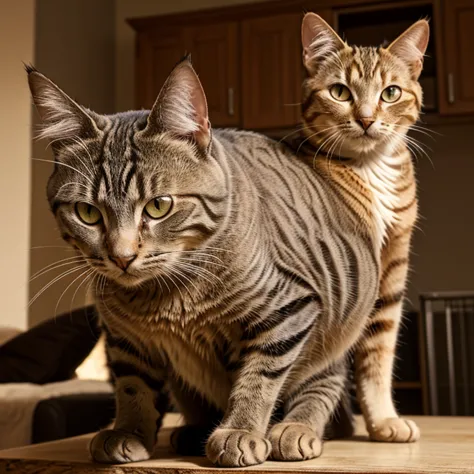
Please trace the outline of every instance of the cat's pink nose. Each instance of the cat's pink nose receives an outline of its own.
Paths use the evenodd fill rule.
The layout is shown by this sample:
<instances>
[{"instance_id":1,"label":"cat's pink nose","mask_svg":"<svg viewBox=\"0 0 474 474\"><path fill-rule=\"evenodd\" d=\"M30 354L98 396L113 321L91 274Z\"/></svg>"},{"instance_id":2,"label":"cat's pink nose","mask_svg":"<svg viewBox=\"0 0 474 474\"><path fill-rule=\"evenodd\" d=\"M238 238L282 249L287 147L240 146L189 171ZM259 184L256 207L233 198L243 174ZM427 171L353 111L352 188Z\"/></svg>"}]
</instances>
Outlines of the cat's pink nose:
<instances>
[{"instance_id":1,"label":"cat's pink nose","mask_svg":"<svg viewBox=\"0 0 474 474\"><path fill-rule=\"evenodd\" d=\"M361 125L364 130L367 130L374 122L375 121L371 118L360 118L360 119L356 121Z\"/></svg>"},{"instance_id":2,"label":"cat's pink nose","mask_svg":"<svg viewBox=\"0 0 474 474\"><path fill-rule=\"evenodd\" d=\"M116 256L109 256L109 259L113 262L121 269L125 272L130 265L137 257L136 253L135 255L125 256L120 256L122 257Z\"/></svg>"}]
</instances>

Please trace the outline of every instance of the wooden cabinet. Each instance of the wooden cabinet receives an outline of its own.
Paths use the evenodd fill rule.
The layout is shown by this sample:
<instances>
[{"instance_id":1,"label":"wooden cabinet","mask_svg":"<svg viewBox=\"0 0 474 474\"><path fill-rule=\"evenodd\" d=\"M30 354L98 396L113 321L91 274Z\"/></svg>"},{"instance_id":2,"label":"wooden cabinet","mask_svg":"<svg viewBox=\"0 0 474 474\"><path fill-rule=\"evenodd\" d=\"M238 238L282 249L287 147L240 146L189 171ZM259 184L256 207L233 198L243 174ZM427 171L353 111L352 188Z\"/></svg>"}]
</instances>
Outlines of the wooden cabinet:
<instances>
[{"instance_id":1,"label":"wooden cabinet","mask_svg":"<svg viewBox=\"0 0 474 474\"><path fill-rule=\"evenodd\" d=\"M303 76L300 32L302 15L298 14L287 14L277 16L247 20L242 23L242 69L244 73L242 78L243 118L242 124L244 128L257 129L283 127L297 124L300 116L301 86Z\"/></svg>"},{"instance_id":2,"label":"wooden cabinet","mask_svg":"<svg viewBox=\"0 0 474 474\"><path fill-rule=\"evenodd\" d=\"M312 0L280 0L276 2L263 2L155 17L128 20L137 32L136 85L136 101L138 108L151 107L164 81L175 64L186 53L190 53L206 93L211 123L215 127L239 127L259 130L274 135L283 129L297 126L300 122L301 85L305 75L301 58L300 30L303 11L313 11L323 3ZM323 9L315 10L351 42L358 44L377 44L394 38L419 18L431 18L431 36L420 81L424 89L424 109L436 122L440 115L474 114L474 48L472 48L469 29L474 22L474 0L385 0L377 2L370 0L325 0Z\"/></svg>"},{"instance_id":3,"label":"wooden cabinet","mask_svg":"<svg viewBox=\"0 0 474 474\"><path fill-rule=\"evenodd\" d=\"M184 32L180 29L174 29L170 31L150 32L140 33L137 38L136 75L136 102L138 108L150 109L154 103L161 88L173 67L186 52L186 48L184 38Z\"/></svg>"},{"instance_id":4,"label":"wooden cabinet","mask_svg":"<svg viewBox=\"0 0 474 474\"><path fill-rule=\"evenodd\" d=\"M240 91L238 77L238 25L234 22L221 24L209 25L205 27L192 27L174 28L169 31L164 30L140 33L137 39L136 90L136 101L139 108L151 108L164 82L172 69L185 54L191 53L192 61L206 92L211 123L220 127L240 125Z\"/></svg>"},{"instance_id":5,"label":"wooden cabinet","mask_svg":"<svg viewBox=\"0 0 474 474\"><path fill-rule=\"evenodd\" d=\"M206 94L210 119L212 125L221 127L236 126L240 125L240 95L239 72L238 25L235 21L213 25L189 27L184 30L186 49L191 53L193 65L198 73Z\"/></svg>"},{"instance_id":6,"label":"wooden cabinet","mask_svg":"<svg viewBox=\"0 0 474 474\"><path fill-rule=\"evenodd\" d=\"M441 67L439 71L440 93L440 113L445 114L453 114L474 113L474 50L471 30L474 24L474 0L450 0L444 2L444 26L443 30L444 44L444 52L442 49L440 56Z\"/></svg>"}]
</instances>

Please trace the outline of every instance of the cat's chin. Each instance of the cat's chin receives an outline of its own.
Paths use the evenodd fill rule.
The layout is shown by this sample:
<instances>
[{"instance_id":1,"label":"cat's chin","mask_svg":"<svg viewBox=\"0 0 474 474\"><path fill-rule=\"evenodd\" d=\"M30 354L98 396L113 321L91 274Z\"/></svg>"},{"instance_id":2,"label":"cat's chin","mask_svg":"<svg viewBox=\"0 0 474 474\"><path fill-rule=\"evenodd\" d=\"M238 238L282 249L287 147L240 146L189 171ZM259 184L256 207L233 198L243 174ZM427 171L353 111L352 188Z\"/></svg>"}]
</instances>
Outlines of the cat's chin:
<instances>
[{"instance_id":1,"label":"cat's chin","mask_svg":"<svg viewBox=\"0 0 474 474\"><path fill-rule=\"evenodd\" d=\"M347 138L343 148L340 154L352 158L356 158L362 155L370 154L378 149L381 145L382 141L376 138L366 135L348 138Z\"/></svg>"},{"instance_id":2,"label":"cat's chin","mask_svg":"<svg viewBox=\"0 0 474 474\"><path fill-rule=\"evenodd\" d=\"M142 276L137 276L128 273L124 273L120 275L109 276L110 279L113 280L116 285L126 288L133 288L143 284L147 279Z\"/></svg>"}]
</instances>

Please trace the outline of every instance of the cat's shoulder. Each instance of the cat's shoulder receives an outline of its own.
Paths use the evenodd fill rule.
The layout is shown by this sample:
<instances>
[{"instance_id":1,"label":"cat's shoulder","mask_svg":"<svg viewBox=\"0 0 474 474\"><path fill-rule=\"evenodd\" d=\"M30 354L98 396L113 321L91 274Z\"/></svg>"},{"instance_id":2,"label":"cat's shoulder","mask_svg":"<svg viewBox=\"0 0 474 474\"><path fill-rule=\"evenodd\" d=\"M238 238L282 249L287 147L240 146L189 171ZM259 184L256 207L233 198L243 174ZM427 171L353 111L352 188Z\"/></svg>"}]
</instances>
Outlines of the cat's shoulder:
<instances>
[{"instance_id":1,"label":"cat's shoulder","mask_svg":"<svg viewBox=\"0 0 474 474\"><path fill-rule=\"evenodd\" d=\"M230 144L239 146L274 146L278 142L267 136L256 132L231 128L224 128L220 129L215 129L213 133L216 138L223 144Z\"/></svg>"}]
</instances>

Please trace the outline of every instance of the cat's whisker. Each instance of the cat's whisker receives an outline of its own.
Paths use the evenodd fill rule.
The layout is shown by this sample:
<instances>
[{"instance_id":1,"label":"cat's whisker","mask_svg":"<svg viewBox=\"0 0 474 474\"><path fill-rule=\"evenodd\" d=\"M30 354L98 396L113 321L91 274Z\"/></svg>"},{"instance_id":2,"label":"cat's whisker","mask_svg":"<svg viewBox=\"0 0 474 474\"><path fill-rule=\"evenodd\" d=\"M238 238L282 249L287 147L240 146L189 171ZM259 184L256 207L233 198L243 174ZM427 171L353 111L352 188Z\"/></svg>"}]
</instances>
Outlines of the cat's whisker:
<instances>
[{"instance_id":1,"label":"cat's whisker","mask_svg":"<svg viewBox=\"0 0 474 474\"><path fill-rule=\"evenodd\" d=\"M58 248L70 251L77 251L69 246L60 246L52 245L48 245L46 246L36 246L30 247L30 250L44 249L57 248Z\"/></svg>"},{"instance_id":2,"label":"cat's whisker","mask_svg":"<svg viewBox=\"0 0 474 474\"><path fill-rule=\"evenodd\" d=\"M203 247L199 247L199 249L207 249L216 250L220 251L225 252L236 254L237 252L227 249L217 247L205 246L201 246Z\"/></svg>"},{"instance_id":3,"label":"cat's whisker","mask_svg":"<svg viewBox=\"0 0 474 474\"><path fill-rule=\"evenodd\" d=\"M344 138L343 134L339 132L338 135L335 140L331 145L331 146L328 151L328 156L331 161L333 157L338 143Z\"/></svg>"},{"instance_id":4,"label":"cat's whisker","mask_svg":"<svg viewBox=\"0 0 474 474\"><path fill-rule=\"evenodd\" d=\"M93 285L96 280L100 275L101 274L97 271L96 271L93 278L90 281L87 287L85 292L86 296L90 294L91 289Z\"/></svg>"},{"instance_id":5,"label":"cat's whisker","mask_svg":"<svg viewBox=\"0 0 474 474\"><path fill-rule=\"evenodd\" d=\"M342 135L338 130L336 137L327 144L331 143L330 144L329 149L328 148L326 161L327 163L329 175L331 172L330 168L331 168L333 154L336 146L340 139L342 139Z\"/></svg>"},{"instance_id":6,"label":"cat's whisker","mask_svg":"<svg viewBox=\"0 0 474 474\"><path fill-rule=\"evenodd\" d=\"M417 132L425 134L431 138L433 141L436 138L431 135L436 135L441 137L444 135L434 130L414 124L415 125L407 126L401 126L404 128L410 129Z\"/></svg>"},{"instance_id":7,"label":"cat's whisker","mask_svg":"<svg viewBox=\"0 0 474 474\"><path fill-rule=\"evenodd\" d=\"M301 148L307 141L316 136L326 132L335 128L341 128L345 125L343 124L336 124L338 125L331 126L318 131L315 133L310 135L303 140L299 145L296 151L296 154L298 154Z\"/></svg>"},{"instance_id":8,"label":"cat's whisker","mask_svg":"<svg viewBox=\"0 0 474 474\"><path fill-rule=\"evenodd\" d=\"M298 128L292 131L283 137L278 141L278 143L282 143L284 141L289 137L306 129L310 129L315 127L313 127L308 125L304 125L304 126Z\"/></svg>"},{"instance_id":9,"label":"cat's whisker","mask_svg":"<svg viewBox=\"0 0 474 474\"><path fill-rule=\"evenodd\" d=\"M54 312L54 317L56 317L60 303L63 297L67 292L71 286L73 286L75 282L85 275L87 275L94 271L93 269L88 268L78 276L75 277L66 287L61 294L57 301ZM71 307L72 305L73 299L71 302ZM74 295L76 294L75 292Z\"/></svg>"},{"instance_id":10,"label":"cat's whisker","mask_svg":"<svg viewBox=\"0 0 474 474\"><path fill-rule=\"evenodd\" d=\"M57 193L59 193L64 187L72 185L76 185L82 187L84 187L88 192L89 188L85 184L77 182L69 182L64 184L59 188ZM88 194L84 193L85 196L88 196L86 195Z\"/></svg>"},{"instance_id":11,"label":"cat's whisker","mask_svg":"<svg viewBox=\"0 0 474 474\"><path fill-rule=\"evenodd\" d=\"M71 137L71 141L72 140L83 148L87 155L91 164L93 170L95 164L89 151L83 139L78 136L73 136L75 137Z\"/></svg>"},{"instance_id":12,"label":"cat's whisker","mask_svg":"<svg viewBox=\"0 0 474 474\"><path fill-rule=\"evenodd\" d=\"M68 147L67 150L75 156L80 162L83 166L89 173L89 174L92 179L94 178L92 169L88 166L86 164L82 159L74 150L72 147Z\"/></svg>"},{"instance_id":13,"label":"cat's whisker","mask_svg":"<svg viewBox=\"0 0 474 474\"><path fill-rule=\"evenodd\" d=\"M163 282L167 288L169 293L171 293L171 290L167 283L165 278L164 278L160 275L158 275L158 277L162 282L163 280Z\"/></svg>"},{"instance_id":14,"label":"cat's whisker","mask_svg":"<svg viewBox=\"0 0 474 474\"><path fill-rule=\"evenodd\" d=\"M159 257L160 255L169 254L175 254L173 253L182 254L180 253L195 255L199 257L204 257L213 258L222 263L224 263L220 258L214 255L205 252L201 252L198 250L187 250L189 251L181 250L176 250L174 251L158 252L156 256L152 255L152 257L148 257L147 259L148 261L148 258Z\"/></svg>"},{"instance_id":15,"label":"cat's whisker","mask_svg":"<svg viewBox=\"0 0 474 474\"><path fill-rule=\"evenodd\" d=\"M182 285L184 286L192 300L193 296L193 295L187 286L180 278L181 277L183 278L192 285L198 294L200 293L199 289L196 286L192 280L190 279L184 274L177 269L174 265L170 270Z\"/></svg>"},{"instance_id":16,"label":"cat's whisker","mask_svg":"<svg viewBox=\"0 0 474 474\"><path fill-rule=\"evenodd\" d=\"M419 133L428 137L432 140L434 141L436 140L432 135L430 130L429 129L419 128L414 125L409 126L405 125L397 124L390 124L393 125L393 129L397 131L396 128L400 128L403 129L404 133L411 131L418 133Z\"/></svg>"},{"instance_id":17,"label":"cat's whisker","mask_svg":"<svg viewBox=\"0 0 474 474\"><path fill-rule=\"evenodd\" d=\"M201 264L209 264L220 267L225 268L227 268L227 266L222 264L207 260L198 259L194 259L182 258L181 256L180 261L198 262Z\"/></svg>"},{"instance_id":18,"label":"cat's whisker","mask_svg":"<svg viewBox=\"0 0 474 474\"><path fill-rule=\"evenodd\" d=\"M85 263L87 264L80 265L72 269L69 269L64 272L63 273L56 277L35 294L28 304L28 308L29 307L48 289L54 284L63 278L75 272L85 268L89 264Z\"/></svg>"},{"instance_id":19,"label":"cat's whisker","mask_svg":"<svg viewBox=\"0 0 474 474\"><path fill-rule=\"evenodd\" d=\"M334 132L331 134L324 140L316 151L313 157L313 170L315 167L315 163L319 152L325 144L329 143L338 135L339 131L340 130L336 130L336 132Z\"/></svg>"},{"instance_id":20,"label":"cat's whisker","mask_svg":"<svg viewBox=\"0 0 474 474\"><path fill-rule=\"evenodd\" d=\"M32 160L37 161L49 163L51 163L67 167L73 170L84 177L93 187L95 185L94 184L90 178L86 176L86 175L76 168L72 166L65 163L63 163L59 161L43 159L36 158L32 158Z\"/></svg>"},{"instance_id":21,"label":"cat's whisker","mask_svg":"<svg viewBox=\"0 0 474 474\"><path fill-rule=\"evenodd\" d=\"M340 157L341 155L342 147L346 139L345 135L344 137L343 135L343 140L342 140L340 145L339 148L338 156Z\"/></svg>"},{"instance_id":22,"label":"cat's whisker","mask_svg":"<svg viewBox=\"0 0 474 474\"><path fill-rule=\"evenodd\" d=\"M176 283L172 277L172 272L170 271L166 273L166 277L170 279L170 280L176 288L178 291L181 297L181 299L183 299L183 295L179 287ZM172 269L167 268L170 270Z\"/></svg>"},{"instance_id":23,"label":"cat's whisker","mask_svg":"<svg viewBox=\"0 0 474 474\"><path fill-rule=\"evenodd\" d=\"M160 290L161 293L163 293L163 289L161 283L162 282L158 279L157 275L153 275L153 279L158 283Z\"/></svg>"},{"instance_id":24,"label":"cat's whisker","mask_svg":"<svg viewBox=\"0 0 474 474\"><path fill-rule=\"evenodd\" d=\"M34 273L29 280L30 282L48 272L64 266L73 264L80 263L84 260L82 256L73 256L75 257L70 257L57 261L45 266L40 270Z\"/></svg>"},{"instance_id":25,"label":"cat's whisker","mask_svg":"<svg viewBox=\"0 0 474 474\"><path fill-rule=\"evenodd\" d=\"M413 127L425 130L430 133L432 133L439 136L444 136L444 134L436 131L432 129L418 124L421 123L425 123L421 121L411 126L412 127Z\"/></svg>"},{"instance_id":26,"label":"cat's whisker","mask_svg":"<svg viewBox=\"0 0 474 474\"><path fill-rule=\"evenodd\" d=\"M331 172L330 168L332 163L331 162L331 151L333 144L338 142L339 137L339 133L337 132L334 137L334 134L329 141L328 139L326 145L330 147L325 151L326 157L326 162L329 175Z\"/></svg>"},{"instance_id":27,"label":"cat's whisker","mask_svg":"<svg viewBox=\"0 0 474 474\"><path fill-rule=\"evenodd\" d=\"M209 279L203 274L202 274L196 270L191 268L185 267L181 265L182 269L186 271L191 275L198 279L202 279L209 283L212 286L216 284L216 283Z\"/></svg>"},{"instance_id":28,"label":"cat's whisker","mask_svg":"<svg viewBox=\"0 0 474 474\"><path fill-rule=\"evenodd\" d=\"M206 278L205 277L205 276L209 276L210 278L214 278L218 283L223 284L223 281L218 277L214 274L208 270L193 263L187 262L182 262L178 261L176 264L184 269L186 269L191 272L191 271L195 274L200 276L211 283L212 285L212 282Z\"/></svg>"},{"instance_id":29,"label":"cat's whisker","mask_svg":"<svg viewBox=\"0 0 474 474\"><path fill-rule=\"evenodd\" d=\"M420 142L412 137L408 137L408 136L394 130L393 129L393 133L404 141L407 146L411 149L413 154L416 156L418 152L425 156L430 162L434 169L434 165L429 155L423 148L423 145L431 151L431 149L421 142Z\"/></svg>"}]
</instances>

